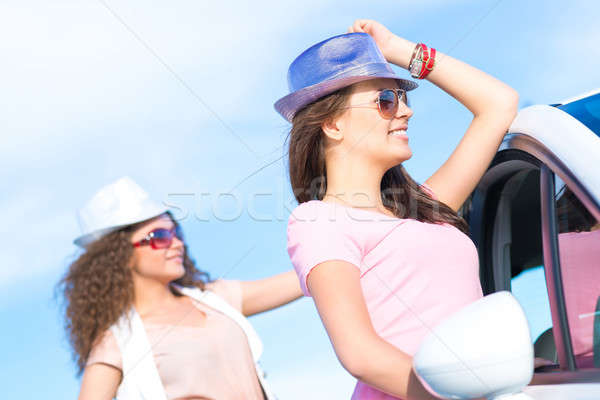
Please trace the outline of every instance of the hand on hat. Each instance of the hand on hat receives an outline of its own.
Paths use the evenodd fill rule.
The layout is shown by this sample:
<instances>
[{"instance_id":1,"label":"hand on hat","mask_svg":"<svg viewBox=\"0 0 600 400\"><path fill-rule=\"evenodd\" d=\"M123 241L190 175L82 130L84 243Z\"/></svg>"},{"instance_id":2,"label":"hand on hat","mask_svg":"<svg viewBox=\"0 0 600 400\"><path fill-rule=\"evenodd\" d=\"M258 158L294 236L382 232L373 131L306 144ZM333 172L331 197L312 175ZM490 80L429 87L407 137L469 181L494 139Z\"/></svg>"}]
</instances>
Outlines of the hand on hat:
<instances>
[{"instance_id":1,"label":"hand on hat","mask_svg":"<svg viewBox=\"0 0 600 400\"><path fill-rule=\"evenodd\" d=\"M361 19L357 19L352 26L349 27L348 33L353 33L360 32L369 34L375 41L377 45L386 59L386 60L390 61L392 43L392 39L396 36L382 24L373 20Z\"/></svg>"},{"instance_id":2,"label":"hand on hat","mask_svg":"<svg viewBox=\"0 0 600 400\"><path fill-rule=\"evenodd\" d=\"M415 46L415 43L409 41L394 34L390 31L382 24L374 20L358 19L348 28L348 33L360 32L369 34L372 37L387 61L403 68L408 69L410 59Z\"/></svg>"}]
</instances>

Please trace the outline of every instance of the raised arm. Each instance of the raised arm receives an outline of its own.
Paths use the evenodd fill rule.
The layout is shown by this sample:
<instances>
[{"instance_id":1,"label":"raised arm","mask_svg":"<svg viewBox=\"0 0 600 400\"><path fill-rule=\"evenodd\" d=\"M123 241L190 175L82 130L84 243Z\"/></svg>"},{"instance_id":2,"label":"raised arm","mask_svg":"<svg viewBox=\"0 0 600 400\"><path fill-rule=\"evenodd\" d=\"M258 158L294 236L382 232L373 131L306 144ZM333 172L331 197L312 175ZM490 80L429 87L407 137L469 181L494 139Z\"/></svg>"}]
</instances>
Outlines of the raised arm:
<instances>
[{"instance_id":1,"label":"raised arm","mask_svg":"<svg viewBox=\"0 0 600 400\"><path fill-rule=\"evenodd\" d=\"M426 78L465 106L474 115L473 119L456 148L444 163L426 182L433 189L440 201L457 211L475 188L495 155L508 128L516 115L518 106L518 93L508 85L478 69L438 51L433 71ZM365 32L372 36L388 61L403 68L407 68L414 48L416 44L392 33L380 23L370 20L357 20L348 31L355 32Z\"/></svg>"},{"instance_id":2,"label":"raised arm","mask_svg":"<svg viewBox=\"0 0 600 400\"><path fill-rule=\"evenodd\" d=\"M307 284L339 360L345 369L356 378L382 391L404 399L437 399L423 387L412 369L412 357L379 337L372 326L360 285L358 268L348 262L340 261L328 261L315 266L308 276Z\"/></svg>"},{"instance_id":3,"label":"raised arm","mask_svg":"<svg viewBox=\"0 0 600 400\"><path fill-rule=\"evenodd\" d=\"M473 113L473 119L457 146L440 168L426 181L437 195L441 201L457 211L475 188L491 162L517 112L518 102L518 93L502 82L480 70L440 52L438 65L426 78L455 98Z\"/></svg>"},{"instance_id":4,"label":"raised arm","mask_svg":"<svg viewBox=\"0 0 600 400\"><path fill-rule=\"evenodd\" d=\"M253 281L242 281L242 311L244 315L248 316L270 310L286 304L301 297L302 293L296 273L292 270L267 278Z\"/></svg>"}]
</instances>

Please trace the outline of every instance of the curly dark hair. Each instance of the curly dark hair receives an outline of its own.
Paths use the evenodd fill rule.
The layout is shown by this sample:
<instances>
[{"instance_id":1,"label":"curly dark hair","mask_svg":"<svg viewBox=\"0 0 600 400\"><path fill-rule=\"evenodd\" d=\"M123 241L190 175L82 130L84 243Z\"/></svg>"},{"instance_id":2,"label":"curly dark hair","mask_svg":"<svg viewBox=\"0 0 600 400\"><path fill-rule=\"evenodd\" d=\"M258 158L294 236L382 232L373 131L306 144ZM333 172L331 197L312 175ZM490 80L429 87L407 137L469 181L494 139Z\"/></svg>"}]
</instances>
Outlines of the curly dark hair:
<instances>
[{"instance_id":1,"label":"curly dark hair","mask_svg":"<svg viewBox=\"0 0 600 400\"><path fill-rule=\"evenodd\" d=\"M147 221L128 226L108 234L88 245L85 250L69 267L64 276L57 285L57 291L62 292L64 304L64 325L73 354L73 358L78 368L77 375L81 375L93 347L105 331L111 327L133 304L134 296L133 279L130 264L134 249L130 240L134 231ZM183 286L194 286L204 289L204 284L210 280L208 274L197 269L188 252L187 247L184 243L184 264L185 274L173 282ZM167 213L175 225L179 225L170 213ZM171 289L175 295L179 294Z\"/></svg>"},{"instance_id":2,"label":"curly dark hair","mask_svg":"<svg viewBox=\"0 0 600 400\"><path fill-rule=\"evenodd\" d=\"M312 103L298 111L293 118L292 125L288 138L289 144L289 172L292 189L299 204L312 200L322 200L327 189L324 140L321 126L324 122L341 114L352 92L353 86L347 86ZM464 233L469 235L469 228L467 222L456 212L447 205L432 198L422 190L419 184L413 180L402 165L398 165L385 172L380 185L383 204L389 210L398 218L411 218L422 222L437 223L449 223Z\"/></svg>"}]
</instances>

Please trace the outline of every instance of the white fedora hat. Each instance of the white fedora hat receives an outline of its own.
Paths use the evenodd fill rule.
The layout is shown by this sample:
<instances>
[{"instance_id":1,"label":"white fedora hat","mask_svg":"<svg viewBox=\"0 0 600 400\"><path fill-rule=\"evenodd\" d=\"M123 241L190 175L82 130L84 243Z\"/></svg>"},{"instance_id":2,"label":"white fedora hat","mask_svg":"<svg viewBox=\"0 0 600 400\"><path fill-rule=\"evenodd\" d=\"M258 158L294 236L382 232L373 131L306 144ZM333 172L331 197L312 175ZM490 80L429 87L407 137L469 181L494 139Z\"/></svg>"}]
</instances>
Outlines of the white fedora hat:
<instances>
[{"instance_id":1,"label":"white fedora hat","mask_svg":"<svg viewBox=\"0 0 600 400\"><path fill-rule=\"evenodd\" d=\"M125 226L150 219L169 211L165 206L151 199L146 191L130 178L126 176L121 178L114 182L103 187L78 211L77 215L82 234L74 240L74 244L83 247L107 234Z\"/></svg>"}]
</instances>

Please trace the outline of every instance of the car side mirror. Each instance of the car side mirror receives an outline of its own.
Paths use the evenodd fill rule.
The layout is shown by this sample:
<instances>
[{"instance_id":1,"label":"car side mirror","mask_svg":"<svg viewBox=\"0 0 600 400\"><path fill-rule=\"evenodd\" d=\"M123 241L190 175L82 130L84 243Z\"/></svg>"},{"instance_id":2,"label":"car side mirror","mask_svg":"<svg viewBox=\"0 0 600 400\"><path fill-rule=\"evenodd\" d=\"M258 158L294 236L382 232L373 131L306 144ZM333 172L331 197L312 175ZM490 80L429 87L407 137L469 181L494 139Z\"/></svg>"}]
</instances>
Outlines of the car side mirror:
<instances>
[{"instance_id":1,"label":"car side mirror","mask_svg":"<svg viewBox=\"0 0 600 400\"><path fill-rule=\"evenodd\" d=\"M532 379L534 368L534 355L529 326L522 308L510 292L500 291L482 298L466 306L440 323L426 336L413 360L414 371L433 393L441 397L453 399L468 399L484 397L488 399L516 400L532 399L521 391Z\"/></svg>"}]
</instances>

